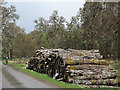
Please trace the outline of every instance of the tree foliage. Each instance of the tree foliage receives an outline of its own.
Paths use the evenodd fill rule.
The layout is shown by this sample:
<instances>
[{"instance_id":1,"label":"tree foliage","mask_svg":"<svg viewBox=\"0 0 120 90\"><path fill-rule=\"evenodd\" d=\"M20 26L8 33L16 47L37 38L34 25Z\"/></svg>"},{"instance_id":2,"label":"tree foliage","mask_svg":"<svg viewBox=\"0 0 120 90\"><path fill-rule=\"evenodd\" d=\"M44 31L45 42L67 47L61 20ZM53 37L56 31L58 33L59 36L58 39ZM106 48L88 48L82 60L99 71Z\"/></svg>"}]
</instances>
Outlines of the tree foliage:
<instances>
[{"instance_id":1,"label":"tree foliage","mask_svg":"<svg viewBox=\"0 0 120 90\"><path fill-rule=\"evenodd\" d=\"M25 34L24 29L19 26L16 25L16 20L20 19L19 18L19 15L16 14L16 8L14 6L6 7L5 6L5 5L4 1L0 3L0 7L2 11L1 12L3 13L0 13L1 26L2 32L1 31L2 35L2 38L1 36L2 42L2 56L3 58L7 57L11 59L14 57L23 57L30 56L34 53L32 53L34 49L33 50L34 46L35 45L33 45L31 40L29 36L28 38L28 35Z\"/></svg>"},{"instance_id":2,"label":"tree foliage","mask_svg":"<svg viewBox=\"0 0 120 90\"><path fill-rule=\"evenodd\" d=\"M50 20L45 20L45 19L41 17L37 19L33 22L37 25L35 25L35 30L27 34L24 31L24 29L16 25L16 21L20 17L16 14L16 10L14 6L6 7L1 4L2 10L2 14L0 14L0 19L2 19L2 26L1 26L3 30L2 38L3 48L3 57L7 56L12 58L12 56L17 57L27 57L32 56L34 52L36 49L40 49L40 47L51 48L61 48L65 49L69 48L85 50L84 49L90 50L91 49L99 49L101 54L106 58L109 56L113 58L118 58L118 25L120 17L118 17L119 13L117 12L120 10L119 6L117 2L86 2L83 7L84 8L80 8L76 15L77 16L72 16L70 22L66 21L66 20L63 16L59 16L58 10L54 10L52 14L49 19Z\"/></svg>"}]
</instances>

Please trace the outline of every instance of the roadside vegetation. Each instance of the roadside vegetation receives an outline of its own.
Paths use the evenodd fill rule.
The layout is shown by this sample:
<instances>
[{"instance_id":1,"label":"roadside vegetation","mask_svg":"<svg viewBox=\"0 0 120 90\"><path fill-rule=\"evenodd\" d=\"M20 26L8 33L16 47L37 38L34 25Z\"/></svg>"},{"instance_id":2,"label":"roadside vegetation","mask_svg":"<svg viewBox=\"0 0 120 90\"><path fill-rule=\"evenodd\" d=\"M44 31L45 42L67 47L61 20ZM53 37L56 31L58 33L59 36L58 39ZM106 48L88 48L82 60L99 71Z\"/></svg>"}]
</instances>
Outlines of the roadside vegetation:
<instances>
[{"instance_id":1,"label":"roadside vegetation","mask_svg":"<svg viewBox=\"0 0 120 90\"><path fill-rule=\"evenodd\" d=\"M119 60L115 60L110 62L112 63L110 65L115 68L115 70L118 74L119 78L120 76L120 61Z\"/></svg>"},{"instance_id":2,"label":"roadside vegetation","mask_svg":"<svg viewBox=\"0 0 120 90\"><path fill-rule=\"evenodd\" d=\"M24 63L18 64L20 63L8 63L9 67L10 65L11 67L16 69L24 73L32 76L40 80L44 80L46 82L52 83L54 85L58 86L59 89L59 87L62 88L83 88L83 87L78 85L66 83L61 81L59 81L55 79L53 79L47 75L35 72L36 71L29 70L25 68L26 66L26 64ZM5 64L6 64L6 61L4 60L1 61Z\"/></svg>"},{"instance_id":3,"label":"roadside vegetation","mask_svg":"<svg viewBox=\"0 0 120 90\"><path fill-rule=\"evenodd\" d=\"M8 62L8 66L12 66L11 67L20 71L24 73L32 76L40 80L44 80L46 82L52 83L52 84L57 86L61 88L83 88L82 84L81 86L79 85L72 84L63 82L64 81L59 81L55 79L53 79L47 75L36 72L25 68L26 66L26 64L22 62L20 64L19 62L13 63L15 62L12 63ZM114 62L111 63L109 64L115 68L117 67L118 63L112 63ZM115 70L118 74L119 77L120 75L120 66L117 70L116 68ZM4 59L1 61L5 64L6 64L6 60ZM106 87L102 88L102 89L106 89L104 88ZM117 90L119 89L120 89L120 88L116 88L118 89ZM117 89L113 89L114 90L116 90ZM12 60L7 60L10 61ZM24 60L26 60L25 58ZM90 88L88 89L90 90Z\"/></svg>"}]
</instances>

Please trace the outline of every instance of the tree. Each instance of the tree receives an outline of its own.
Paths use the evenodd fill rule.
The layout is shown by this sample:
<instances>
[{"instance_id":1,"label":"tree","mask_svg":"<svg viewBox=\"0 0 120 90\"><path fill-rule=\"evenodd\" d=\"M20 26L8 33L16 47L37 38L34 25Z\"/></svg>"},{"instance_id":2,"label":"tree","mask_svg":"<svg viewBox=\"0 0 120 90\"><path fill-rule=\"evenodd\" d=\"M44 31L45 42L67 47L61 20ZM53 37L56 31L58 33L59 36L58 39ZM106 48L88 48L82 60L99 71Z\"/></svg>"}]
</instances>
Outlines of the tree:
<instances>
[{"instance_id":1,"label":"tree","mask_svg":"<svg viewBox=\"0 0 120 90\"><path fill-rule=\"evenodd\" d=\"M83 10L81 14L82 18L82 27L85 31L86 39L88 43L88 47L87 45L88 48L90 44L91 45L90 49L96 48L95 47L99 49L102 55L104 55L105 58L108 58L108 55L113 55L114 53L114 57L117 49L116 46L113 46L118 44L114 44L119 40L117 40L118 36L117 33L118 29L117 22L118 24L117 18L118 18L117 14L118 10L118 5L115 1L115 3L107 2L86 2L84 6Z\"/></svg>"},{"instance_id":2,"label":"tree","mask_svg":"<svg viewBox=\"0 0 120 90\"><path fill-rule=\"evenodd\" d=\"M49 44L51 47L52 48L61 48L63 46L63 42L61 41L65 40L61 37L63 37L63 33L65 29L65 25L64 27L65 22L65 18L63 16L59 16L58 13L57 9L56 11L55 9L50 17L49 24L50 24L49 27L48 36Z\"/></svg>"},{"instance_id":3,"label":"tree","mask_svg":"<svg viewBox=\"0 0 120 90\"><path fill-rule=\"evenodd\" d=\"M30 37L34 44L35 49L41 49L39 48L44 47L48 48L49 47L47 38L47 34L41 31L37 31L35 30L28 34L29 38Z\"/></svg>"},{"instance_id":4,"label":"tree","mask_svg":"<svg viewBox=\"0 0 120 90\"><path fill-rule=\"evenodd\" d=\"M7 7L2 6L1 9L2 7L2 17L1 15L2 23L2 47L3 45L2 49L3 47L2 52L5 58L6 56L12 59L12 49L13 39L15 35L15 31L16 33L15 28L16 26L15 21L20 17L16 14L16 10L14 6L11 6L7 8Z\"/></svg>"},{"instance_id":5,"label":"tree","mask_svg":"<svg viewBox=\"0 0 120 90\"><path fill-rule=\"evenodd\" d=\"M13 48L14 46L13 50L14 56L18 58L27 57L31 57L34 53L35 49L34 44L30 37L26 34L24 32L22 33L18 33L18 34L14 40L14 43Z\"/></svg>"},{"instance_id":6,"label":"tree","mask_svg":"<svg viewBox=\"0 0 120 90\"><path fill-rule=\"evenodd\" d=\"M37 31L41 31L46 32L49 26L49 25L48 21L41 17L39 19L34 21L36 23L35 28Z\"/></svg>"}]
</instances>

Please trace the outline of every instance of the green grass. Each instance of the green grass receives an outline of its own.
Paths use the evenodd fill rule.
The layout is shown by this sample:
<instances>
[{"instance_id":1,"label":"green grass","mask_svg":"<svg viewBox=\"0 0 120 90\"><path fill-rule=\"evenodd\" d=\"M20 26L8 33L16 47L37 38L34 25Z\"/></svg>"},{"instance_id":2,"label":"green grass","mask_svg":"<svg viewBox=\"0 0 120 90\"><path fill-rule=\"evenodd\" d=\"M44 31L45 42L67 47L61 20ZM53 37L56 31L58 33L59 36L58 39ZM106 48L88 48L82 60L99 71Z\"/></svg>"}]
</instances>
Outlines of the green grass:
<instances>
[{"instance_id":1,"label":"green grass","mask_svg":"<svg viewBox=\"0 0 120 90\"><path fill-rule=\"evenodd\" d=\"M59 87L64 88L84 88L82 86L74 85L76 84L71 84L60 81L59 81L55 79L53 79L47 75L38 73L34 71L26 69L23 67L22 67L18 64L15 65L15 64L14 63L15 67L14 65L14 68L18 69L23 72L24 72L32 76L37 78L38 79L43 80L47 82L51 83ZM11 65L12 65L12 64L11 63ZM23 65L23 64L22 63L22 65Z\"/></svg>"},{"instance_id":2,"label":"green grass","mask_svg":"<svg viewBox=\"0 0 120 90\"><path fill-rule=\"evenodd\" d=\"M73 84L66 83L61 81L57 81L56 79L53 79L47 75L39 73L36 72L28 69L25 69L25 67L21 67L21 65L21 64L17 64L16 65L14 64L15 65L14 68L19 69L19 70L28 74L32 76L38 78L36 79L44 80L55 85L56 85L61 88L82 88L86 90L95 90L92 88L84 88L81 86L80 86ZM108 90L109 88L104 87L102 88L95 88L98 90ZM112 90L120 90L120 88L111 88L113 89L109 89ZM119 76L120 74L120 69L119 71ZM22 64L23 65L24 65L26 64Z\"/></svg>"},{"instance_id":3,"label":"green grass","mask_svg":"<svg viewBox=\"0 0 120 90\"><path fill-rule=\"evenodd\" d=\"M8 58L8 65L18 65L16 64L21 65L19 64L23 65L22 64L27 62L28 58L22 58L20 59L16 58L11 60L9 59ZM5 64L6 64L6 59L2 59L1 61ZM9 61L13 61L11 64ZM17 62L13 62L15 61L17 61Z\"/></svg>"},{"instance_id":4,"label":"green grass","mask_svg":"<svg viewBox=\"0 0 120 90\"><path fill-rule=\"evenodd\" d=\"M13 64L8 63L8 65L15 65L13 67L21 71L34 77L38 79L43 80L47 82L51 83L61 88L81 88L86 89L81 86L75 85L76 84L71 84L56 80L57 79L52 79L52 78L45 74L38 73L34 71L27 69L23 68L25 67L25 64L21 64L11 63ZM120 75L120 69L116 70L115 70L118 74L119 77ZM109 88L102 87L104 88L100 88L103 90L107 90ZM117 90L115 89L120 90L120 88L114 88L111 90ZM91 90L95 90L92 88L87 88L87 89ZM96 89L98 89L97 87ZM4 59L4 61L5 61L5 60Z\"/></svg>"},{"instance_id":5,"label":"green grass","mask_svg":"<svg viewBox=\"0 0 120 90\"><path fill-rule=\"evenodd\" d=\"M117 69L115 70L113 70L117 72L118 76L120 76L120 61L111 61L110 66L111 66Z\"/></svg>"},{"instance_id":6,"label":"green grass","mask_svg":"<svg viewBox=\"0 0 120 90\"><path fill-rule=\"evenodd\" d=\"M26 66L26 64L21 64L11 63L13 64L9 63L8 64L8 65L12 65L19 66Z\"/></svg>"},{"instance_id":7,"label":"green grass","mask_svg":"<svg viewBox=\"0 0 120 90\"><path fill-rule=\"evenodd\" d=\"M120 69L118 70L116 70L118 74L119 77L120 75Z\"/></svg>"},{"instance_id":8,"label":"green grass","mask_svg":"<svg viewBox=\"0 0 120 90\"><path fill-rule=\"evenodd\" d=\"M2 59L1 61L5 64L6 64L6 59Z\"/></svg>"}]
</instances>

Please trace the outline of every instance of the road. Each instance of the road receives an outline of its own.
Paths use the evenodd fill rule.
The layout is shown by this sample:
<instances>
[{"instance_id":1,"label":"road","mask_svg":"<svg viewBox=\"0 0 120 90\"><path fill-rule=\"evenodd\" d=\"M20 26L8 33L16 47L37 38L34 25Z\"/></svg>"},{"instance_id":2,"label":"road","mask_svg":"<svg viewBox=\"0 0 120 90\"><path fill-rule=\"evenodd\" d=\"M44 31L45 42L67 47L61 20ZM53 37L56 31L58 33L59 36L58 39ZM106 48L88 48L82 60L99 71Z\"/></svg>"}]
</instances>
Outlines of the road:
<instances>
[{"instance_id":1,"label":"road","mask_svg":"<svg viewBox=\"0 0 120 90\"><path fill-rule=\"evenodd\" d=\"M1 75L2 73L2 88L59 88L51 84L41 80L37 80L37 79L33 77L23 73L12 68L6 65L3 65L1 61L0 64L1 67L2 64L2 71L0 67L0 73Z\"/></svg>"}]
</instances>

